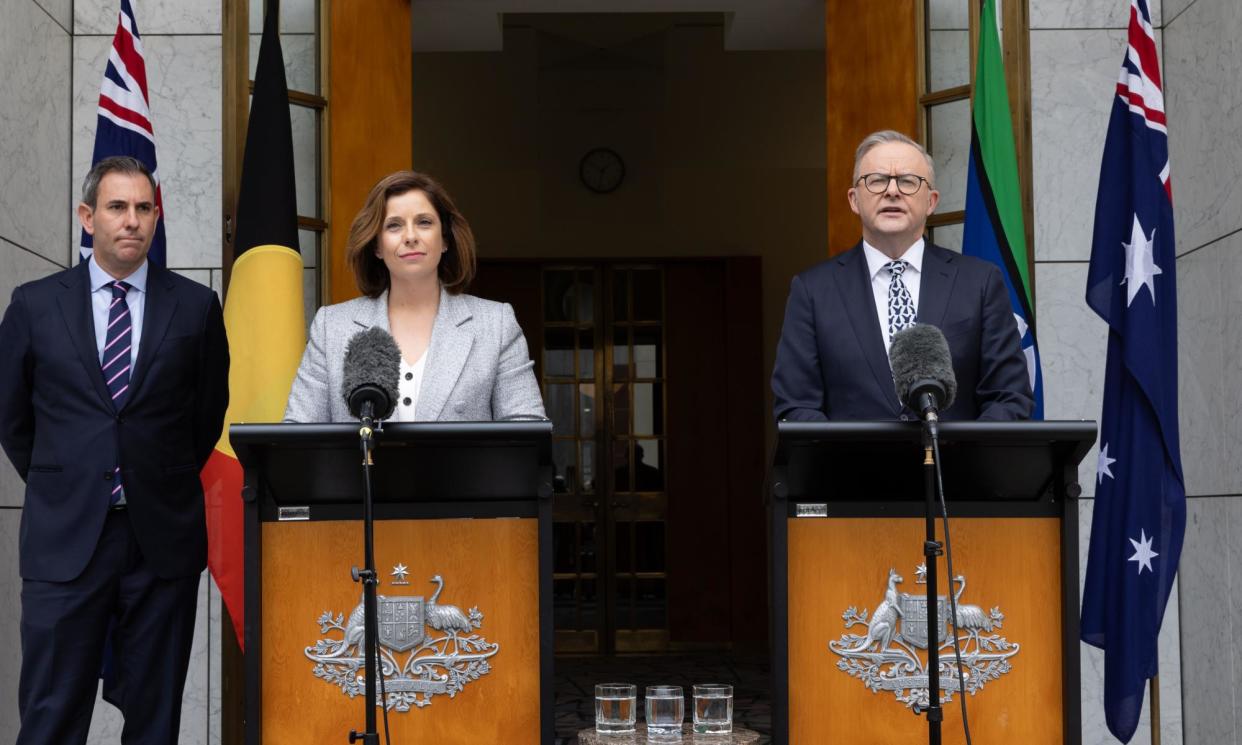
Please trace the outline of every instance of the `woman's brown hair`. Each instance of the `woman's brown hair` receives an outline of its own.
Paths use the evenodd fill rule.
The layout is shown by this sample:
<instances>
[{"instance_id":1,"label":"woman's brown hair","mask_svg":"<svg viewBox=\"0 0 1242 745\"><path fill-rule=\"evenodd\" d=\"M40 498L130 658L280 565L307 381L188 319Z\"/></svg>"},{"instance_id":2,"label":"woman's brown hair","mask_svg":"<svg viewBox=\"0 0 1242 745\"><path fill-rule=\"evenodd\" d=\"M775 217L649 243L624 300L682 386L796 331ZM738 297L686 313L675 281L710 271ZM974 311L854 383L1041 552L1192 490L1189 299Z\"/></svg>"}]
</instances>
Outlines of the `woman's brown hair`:
<instances>
[{"instance_id":1,"label":"woman's brown hair","mask_svg":"<svg viewBox=\"0 0 1242 745\"><path fill-rule=\"evenodd\" d=\"M434 207L440 220L445 250L439 261L438 276L445 290L454 295L464 291L476 272L476 247L471 227L440 184L426 174L405 170L387 175L373 187L351 225L346 246L346 261L353 271L359 291L374 299L390 287L390 275L383 261L376 255L377 239L385 216L388 199L415 190L422 191Z\"/></svg>"}]
</instances>

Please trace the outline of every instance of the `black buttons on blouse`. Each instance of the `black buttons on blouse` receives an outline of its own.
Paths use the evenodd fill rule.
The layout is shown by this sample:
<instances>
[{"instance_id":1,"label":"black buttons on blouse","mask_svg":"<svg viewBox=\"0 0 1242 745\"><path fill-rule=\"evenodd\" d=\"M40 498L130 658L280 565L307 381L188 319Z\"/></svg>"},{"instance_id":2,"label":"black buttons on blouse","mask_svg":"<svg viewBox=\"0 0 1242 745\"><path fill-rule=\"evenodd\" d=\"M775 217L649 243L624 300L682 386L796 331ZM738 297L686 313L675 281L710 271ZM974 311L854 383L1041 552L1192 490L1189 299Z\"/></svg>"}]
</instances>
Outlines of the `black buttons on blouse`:
<instances>
[{"instance_id":1,"label":"black buttons on blouse","mask_svg":"<svg viewBox=\"0 0 1242 745\"><path fill-rule=\"evenodd\" d=\"M405 397L403 400L403 405L406 406L410 406L413 400L409 397Z\"/></svg>"},{"instance_id":2,"label":"black buttons on blouse","mask_svg":"<svg viewBox=\"0 0 1242 745\"><path fill-rule=\"evenodd\" d=\"M413 377L411 372L407 372L404 377L406 381L412 380L412 376Z\"/></svg>"}]
</instances>

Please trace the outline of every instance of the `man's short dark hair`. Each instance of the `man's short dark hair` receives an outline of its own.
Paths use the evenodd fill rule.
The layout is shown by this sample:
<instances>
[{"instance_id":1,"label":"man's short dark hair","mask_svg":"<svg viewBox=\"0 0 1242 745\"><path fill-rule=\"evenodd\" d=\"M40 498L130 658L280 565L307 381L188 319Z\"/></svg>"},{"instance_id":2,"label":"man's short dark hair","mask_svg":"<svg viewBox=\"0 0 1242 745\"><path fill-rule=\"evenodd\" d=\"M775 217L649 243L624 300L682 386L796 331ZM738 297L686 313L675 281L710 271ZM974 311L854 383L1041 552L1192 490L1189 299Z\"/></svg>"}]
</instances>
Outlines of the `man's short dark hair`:
<instances>
[{"instance_id":1,"label":"man's short dark hair","mask_svg":"<svg viewBox=\"0 0 1242 745\"><path fill-rule=\"evenodd\" d=\"M94 164L84 179L82 194L82 202L95 209L99 186L104 176L113 173L120 173L130 175L140 174L146 177L151 184L153 195L157 189L155 178L148 168L138 159L128 156L109 156Z\"/></svg>"}]
</instances>

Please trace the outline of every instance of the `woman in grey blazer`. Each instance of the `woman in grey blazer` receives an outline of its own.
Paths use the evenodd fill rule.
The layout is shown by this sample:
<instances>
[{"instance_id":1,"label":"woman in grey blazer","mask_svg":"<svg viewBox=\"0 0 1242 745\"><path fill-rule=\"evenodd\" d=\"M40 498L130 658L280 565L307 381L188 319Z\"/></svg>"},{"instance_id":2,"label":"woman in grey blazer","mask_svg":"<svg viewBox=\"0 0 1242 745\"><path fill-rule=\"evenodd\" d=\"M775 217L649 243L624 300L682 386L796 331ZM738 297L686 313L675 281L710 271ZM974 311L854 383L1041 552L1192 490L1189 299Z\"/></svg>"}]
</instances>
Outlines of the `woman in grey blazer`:
<instances>
[{"instance_id":1,"label":"woman in grey blazer","mask_svg":"<svg viewBox=\"0 0 1242 745\"><path fill-rule=\"evenodd\" d=\"M345 347L354 334L376 326L392 334L401 352L399 399L390 421L478 421L546 418L525 339L510 306L464 294L476 268L474 237L467 222L441 186L425 174L402 170L385 177L372 189L350 229L345 254L363 297L319 309L309 331L307 346L290 393L284 419L293 422L352 421L341 391Z\"/></svg>"}]
</instances>

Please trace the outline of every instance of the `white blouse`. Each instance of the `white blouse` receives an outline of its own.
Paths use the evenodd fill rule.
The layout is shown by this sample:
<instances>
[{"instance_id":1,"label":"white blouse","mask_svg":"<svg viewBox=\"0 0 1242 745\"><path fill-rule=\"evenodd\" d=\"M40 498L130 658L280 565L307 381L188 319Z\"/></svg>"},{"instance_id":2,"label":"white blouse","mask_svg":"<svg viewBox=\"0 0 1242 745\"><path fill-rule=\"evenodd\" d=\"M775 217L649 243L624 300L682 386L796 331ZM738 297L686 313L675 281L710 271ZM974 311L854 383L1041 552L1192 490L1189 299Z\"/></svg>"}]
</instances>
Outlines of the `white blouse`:
<instances>
[{"instance_id":1,"label":"white blouse","mask_svg":"<svg viewBox=\"0 0 1242 745\"><path fill-rule=\"evenodd\" d=\"M415 413L428 354L425 350L418 360L412 365L408 364L404 358L401 359L398 391L399 399L389 421L400 422L411 422L416 421Z\"/></svg>"}]
</instances>

